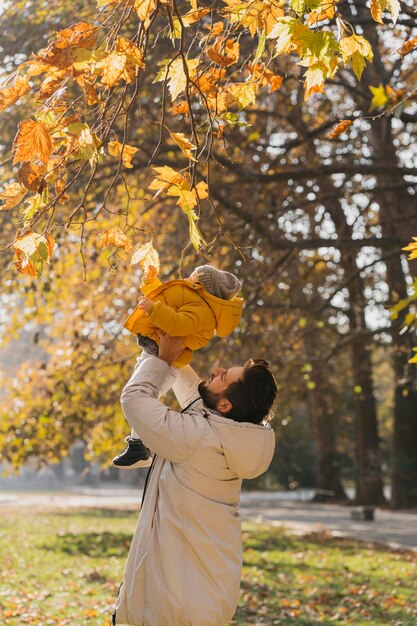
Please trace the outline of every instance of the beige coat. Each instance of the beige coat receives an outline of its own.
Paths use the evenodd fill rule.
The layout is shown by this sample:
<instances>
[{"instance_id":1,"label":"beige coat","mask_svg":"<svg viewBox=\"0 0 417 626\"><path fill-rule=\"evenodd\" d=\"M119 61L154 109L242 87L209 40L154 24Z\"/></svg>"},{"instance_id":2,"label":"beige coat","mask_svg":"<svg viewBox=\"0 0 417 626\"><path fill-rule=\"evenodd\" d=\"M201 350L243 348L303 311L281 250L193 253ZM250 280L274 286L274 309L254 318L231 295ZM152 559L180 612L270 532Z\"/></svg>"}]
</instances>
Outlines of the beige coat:
<instances>
[{"instance_id":1,"label":"beige coat","mask_svg":"<svg viewBox=\"0 0 417 626\"><path fill-rule=\"evenodd\" d=\"M197 389L199 379L190 366L181 369L173 389L182 407L188 407L182 414L170 409L156 399L162 382L170 372L169 365L157 358L143 353L122 395L121 402L126 418L147 446L157 454L150 476L142 509L128 556L124 577L117 601L115 624L142 626L224 626L234 615L238 600L241 571L241 535L239 515L239 503L242 479L256 477L267 469L272 459L275 443L274 433L270 426L235 422L207 409L199 397Z\"/></svg>"}]
</instances>

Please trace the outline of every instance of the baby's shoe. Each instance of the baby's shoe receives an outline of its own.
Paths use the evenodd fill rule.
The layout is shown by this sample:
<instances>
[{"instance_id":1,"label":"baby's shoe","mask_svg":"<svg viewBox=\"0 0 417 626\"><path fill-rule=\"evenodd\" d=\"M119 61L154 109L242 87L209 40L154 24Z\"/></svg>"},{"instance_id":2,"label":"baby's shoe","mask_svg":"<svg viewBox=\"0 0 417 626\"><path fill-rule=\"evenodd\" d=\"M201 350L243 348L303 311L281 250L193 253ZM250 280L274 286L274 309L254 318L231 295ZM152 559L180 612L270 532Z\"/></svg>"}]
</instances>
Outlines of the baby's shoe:
<instances>
[{"instance_id":1,"label":"baby's shoe","mask_svg":"<svg viewBox=\"0 0 417 626\"><path fill-rule=\"evenodd\" d=\"M111 465L120 469L131 469L151 466L152 458L150 451L140 439L136 439L129 436L125 438L128 446L124 452L114 458Z\"/></svg>"}]
</instances>

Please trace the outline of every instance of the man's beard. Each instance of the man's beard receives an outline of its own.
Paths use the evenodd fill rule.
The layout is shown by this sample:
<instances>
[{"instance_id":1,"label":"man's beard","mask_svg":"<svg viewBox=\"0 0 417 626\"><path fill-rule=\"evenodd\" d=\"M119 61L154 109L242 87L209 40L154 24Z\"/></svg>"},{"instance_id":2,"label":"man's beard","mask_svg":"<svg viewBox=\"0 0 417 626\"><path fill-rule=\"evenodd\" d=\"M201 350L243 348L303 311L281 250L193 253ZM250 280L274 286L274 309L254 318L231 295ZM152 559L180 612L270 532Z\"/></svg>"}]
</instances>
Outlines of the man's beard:
<instances>
[{"instance_id":1,"label":"man's beard","mask_svg":"<svg viewBox=\"0 0 417 626\"><path fill-rule=\"evenodd\" d=\"M207 387L207 381L203 382L200 382L198 386L198 391L202 399L204 404L210 409L217 411L216 407L218 402L221 398L221 394L217 394L210 391Z\"/></svg>"}]
</instances>

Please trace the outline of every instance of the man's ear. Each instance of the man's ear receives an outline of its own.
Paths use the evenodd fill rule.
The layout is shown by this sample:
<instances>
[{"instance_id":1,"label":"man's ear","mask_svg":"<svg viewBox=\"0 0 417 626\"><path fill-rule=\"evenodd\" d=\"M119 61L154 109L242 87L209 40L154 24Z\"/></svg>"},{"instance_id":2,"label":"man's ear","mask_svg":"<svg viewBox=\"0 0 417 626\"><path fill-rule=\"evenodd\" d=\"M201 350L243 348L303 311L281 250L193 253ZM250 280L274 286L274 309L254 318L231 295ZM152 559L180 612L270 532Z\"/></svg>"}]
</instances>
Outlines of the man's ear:
<instances>
[{"instance_id":1,"label":"man's ear","mask_svg":"<svg viewBox=\"0 0 417 626\"><path fill-rule=\"evenodd\" d=\"M232 405L230 401L226 398L222 398L216 402L216 410L222 414L226 414L232 409Z\"/></svg>"}]
</instances>

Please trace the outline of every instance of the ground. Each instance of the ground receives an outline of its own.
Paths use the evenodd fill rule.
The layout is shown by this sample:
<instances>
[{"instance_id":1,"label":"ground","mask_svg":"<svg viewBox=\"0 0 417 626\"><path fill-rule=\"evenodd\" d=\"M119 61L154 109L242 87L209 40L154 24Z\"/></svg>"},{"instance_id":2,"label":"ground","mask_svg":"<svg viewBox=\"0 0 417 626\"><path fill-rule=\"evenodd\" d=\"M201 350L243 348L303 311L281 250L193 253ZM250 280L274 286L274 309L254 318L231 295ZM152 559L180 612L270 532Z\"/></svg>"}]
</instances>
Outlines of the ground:
<instances>
[{"instance_id":1,"label":"ground","mask_svg":"<svg viewBox=\"0 0 417 626\"><path fill-rule=\"evenodd\" d=\"M417 622L417 552L397 551L348 539L335 538L324 532L300 536L276 526L243 522L244 561L240 604L232 626L283 625L314 626L321 624L332 624L414 626ZM108 626L137 516L137 511L102 509L47 511L20 509L9 509L0 519L0 612L5 626L22 626L27 623L42 626Z\"/></svg>"}]
</instances>

